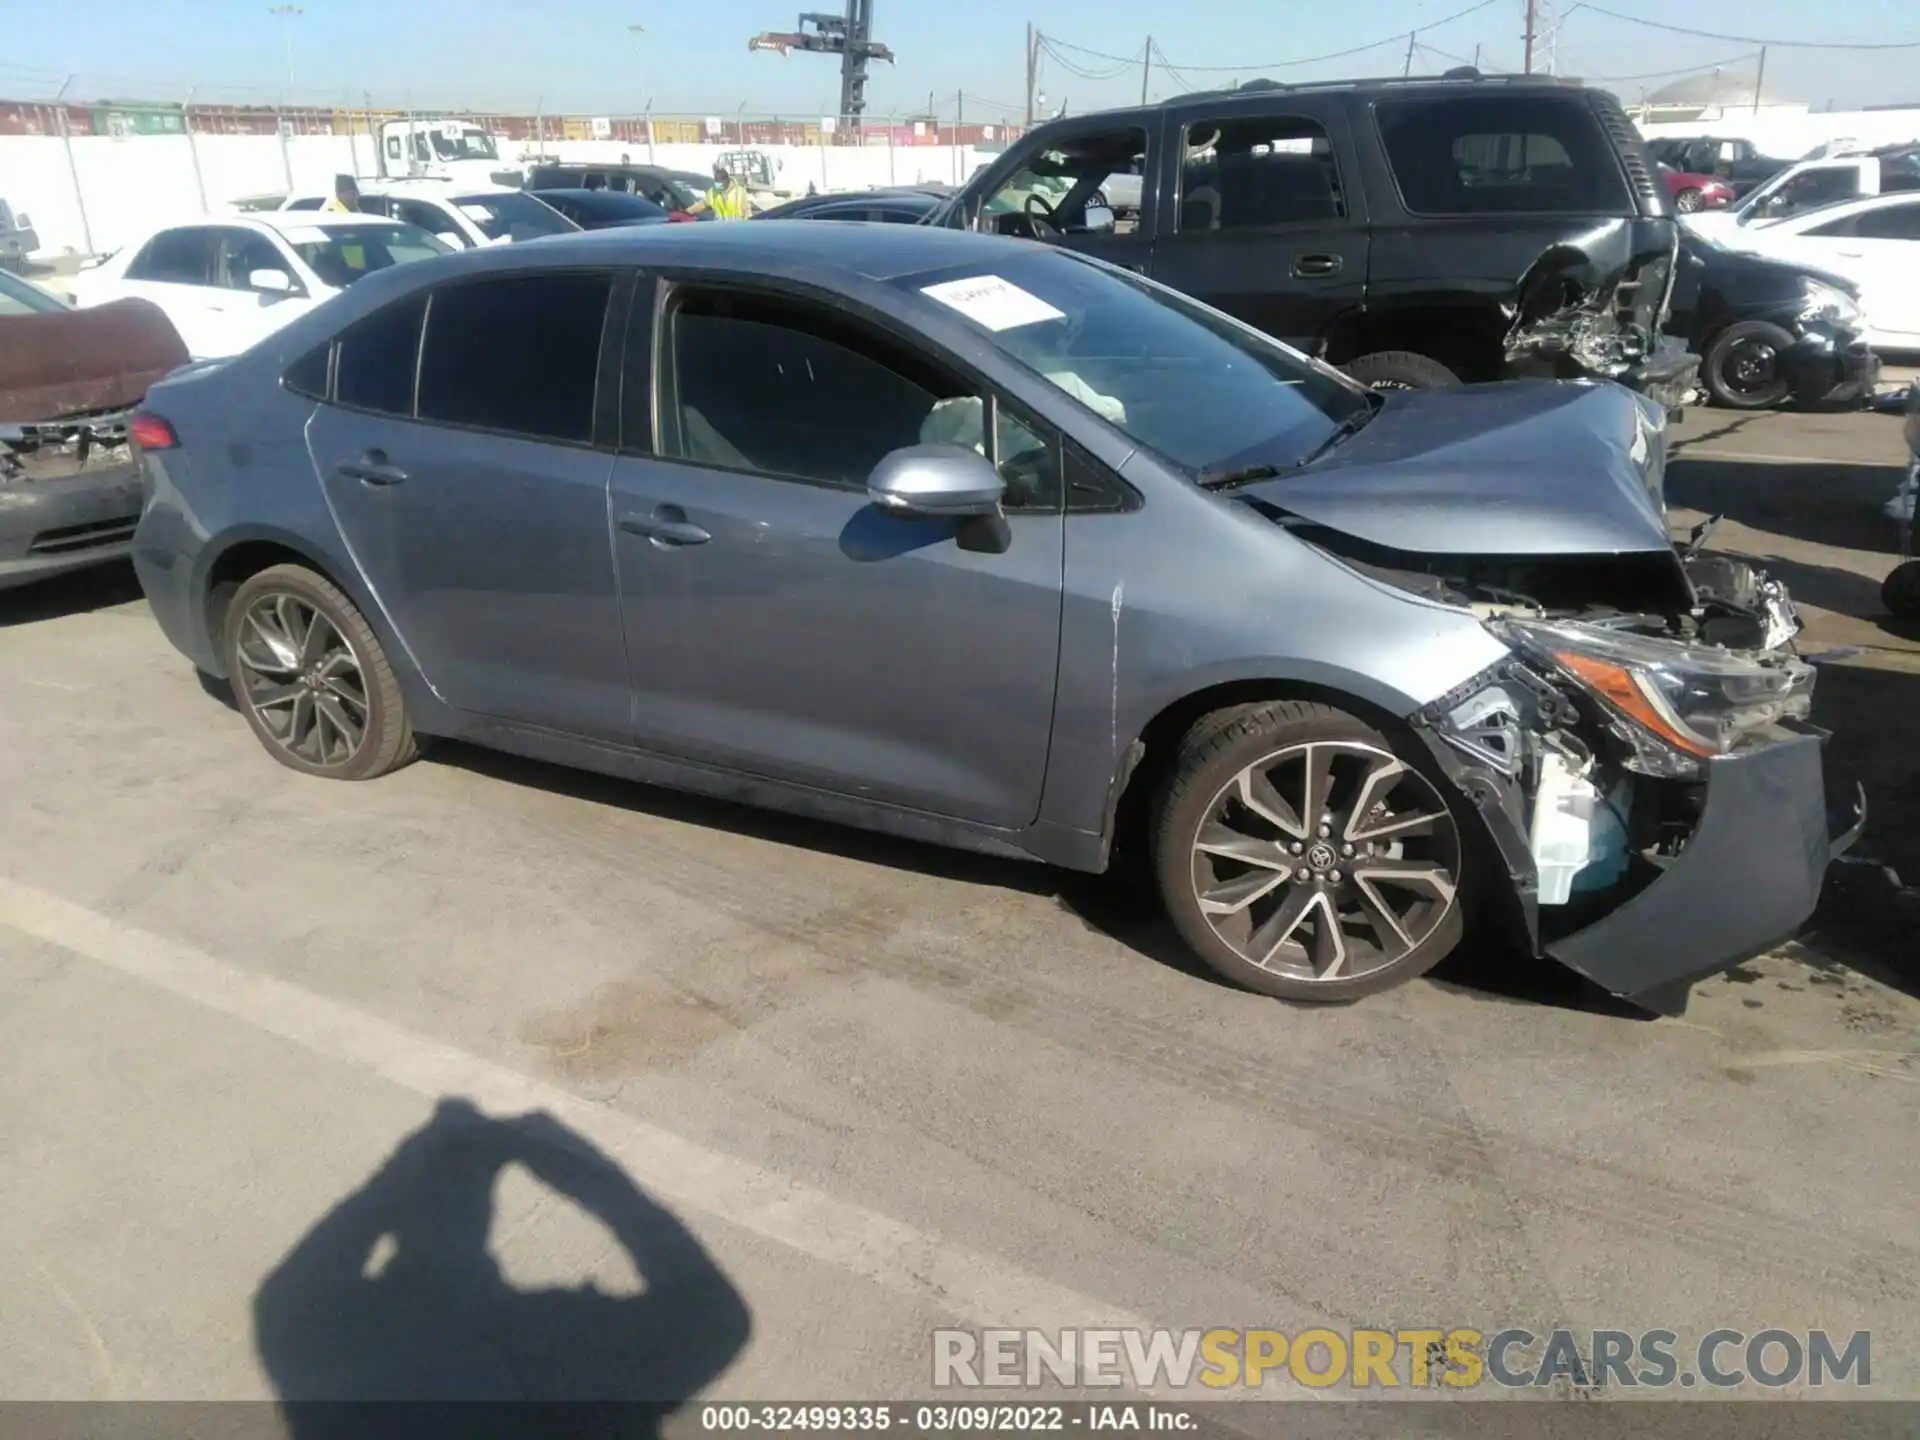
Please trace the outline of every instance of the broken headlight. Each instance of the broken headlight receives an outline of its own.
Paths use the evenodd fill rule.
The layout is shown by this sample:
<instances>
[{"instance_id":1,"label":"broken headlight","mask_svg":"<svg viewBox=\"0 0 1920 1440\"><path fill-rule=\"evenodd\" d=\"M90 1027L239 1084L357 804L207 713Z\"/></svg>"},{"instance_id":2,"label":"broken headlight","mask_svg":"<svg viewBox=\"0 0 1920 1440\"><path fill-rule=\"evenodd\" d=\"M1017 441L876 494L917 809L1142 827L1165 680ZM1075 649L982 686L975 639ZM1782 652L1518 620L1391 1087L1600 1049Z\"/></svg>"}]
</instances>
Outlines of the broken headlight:
<instances>
[{"instance_id":1,"label":"broken headlight","mask_svg":"<svg viewBox=\"0 0 1920 1440\"><path fill-rule=\"evenodd\" d=\"M1600 703L1618 733L1634 750L1627 767L1654 776L1696 775L1703 761L1732 752L1744 737L1780 720L1809 714L1814 668L1792 656L1735 652L1574 621L1529 620L1504 615L1487 621L1488 628L1505 642L1572 681Z\"/></svg>"},{"instance_id":2,"label":"broken headlight","mask_svg":"<svg viewBox=\"0 0 1920 1440\"><path fill-rule=\"evenodd\" d=\"M1818 282L1809 282L1805 287L1803 307L1798 318L1803 321L1816 322L1839 326L1852 326L1859 321L1861 313L1858 305L1851 295L1833 286Z\"/></svg>"}]
</instances>

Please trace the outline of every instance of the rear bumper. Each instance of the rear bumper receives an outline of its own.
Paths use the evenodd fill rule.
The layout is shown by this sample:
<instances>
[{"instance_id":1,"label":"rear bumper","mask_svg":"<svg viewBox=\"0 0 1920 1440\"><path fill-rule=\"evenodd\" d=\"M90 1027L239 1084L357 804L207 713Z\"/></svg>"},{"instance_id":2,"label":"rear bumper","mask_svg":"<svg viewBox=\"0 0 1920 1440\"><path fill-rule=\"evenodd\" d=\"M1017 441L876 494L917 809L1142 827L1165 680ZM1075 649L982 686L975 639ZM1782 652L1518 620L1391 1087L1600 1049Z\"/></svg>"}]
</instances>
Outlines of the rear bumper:
<instances>
[{"instance_id":1,"label":"rear bumper","mask_svg":"<svg viewBox=\"0 0 1920 1440\"><path fill-rule=\"evenodd\" d=\"M126 558L142 505L142 484L137 463L67 475L0 483L0 590L78 569Z\"/></svg>"},{"instance_id":2,"label":"rear bumper","mask_svg":"<svg viewBox=\"0 0 1920 1440\"><path fill-rule=\"evenodd\" d=\"M1793 935L1815 908L1830 860L1852 843L1864 821L1864 798L1842 815L1829 815L1822 763L1824 734L1799 734L1762 749L1709 761L1706 798L1700 823L1683 852L1656 881L1601 920L1546 946L1547 953L1609 990L1658 1013L1680 1013L1691 982L1766 951Z\"/></svg>"}]
</instances>

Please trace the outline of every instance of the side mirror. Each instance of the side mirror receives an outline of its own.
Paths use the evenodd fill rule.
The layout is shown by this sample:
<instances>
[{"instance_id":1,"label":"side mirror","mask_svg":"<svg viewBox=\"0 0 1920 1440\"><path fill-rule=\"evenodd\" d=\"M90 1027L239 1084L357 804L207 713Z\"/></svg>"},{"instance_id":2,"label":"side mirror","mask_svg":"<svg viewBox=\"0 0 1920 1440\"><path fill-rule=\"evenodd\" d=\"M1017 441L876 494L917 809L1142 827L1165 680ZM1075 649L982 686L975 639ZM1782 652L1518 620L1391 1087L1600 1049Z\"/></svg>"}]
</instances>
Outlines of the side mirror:
<instances>
[{"instance_id":1,"label":"side mirror","mask_svg":"<svg viewBox=\"0 0 1920 1440\"><path fill-rule=\"evenodd\" d=\"M294 290L294 282L291 276L280 270L261 269L250 272L248 278L249 287L256 291L271 295L290 295Z\"/></svg>"},{"instance_id":2,"label":"side mirror","mask_svg":"<svg viewBox=\"0 0 1920 1440\"><path fill-rule=\"evenodd\" d=\"M896 449L881 460L868 479L868 495L873 504L884 513L904 517L939 518L965 518L998 515L1006 485L991 463L976 451L955 445L927 444Z\"/></svg>"},{"instance_id":3,"label":"side mirror","mask_svg":"<svg viewBox=\"0 0 1920 1440\"><path fill-rule=\"evenodd\" d=\"M1111 233L1115 227L1115 215L1112 209L1104 206L1088 205L1084 212L1084 232L1089 233Z\"/></svg>"}]
</instances>

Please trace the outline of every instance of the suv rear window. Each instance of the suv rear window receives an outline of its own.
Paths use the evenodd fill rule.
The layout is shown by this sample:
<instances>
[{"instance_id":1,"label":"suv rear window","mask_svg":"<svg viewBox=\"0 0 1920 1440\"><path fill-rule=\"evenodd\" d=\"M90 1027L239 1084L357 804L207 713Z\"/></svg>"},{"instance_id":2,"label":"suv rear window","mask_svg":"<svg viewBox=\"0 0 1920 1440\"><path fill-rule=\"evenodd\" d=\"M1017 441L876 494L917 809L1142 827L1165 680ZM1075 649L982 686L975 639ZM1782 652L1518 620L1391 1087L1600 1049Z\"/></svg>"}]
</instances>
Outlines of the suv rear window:
<instances>
[{"instance_id":1,"label":"suv rear window","mask_svg":"<svg viewBox=\"0 0 1920 1440\"><path fill-rule=\"evenodd\" d=\"M1577 96L1508 95L1382 100L1375 106L1379 130L1396 182L1409 212L1428 215L1594 212L1627 214L1633 209L1617 157L1596 114Z\"/></svg>"}]
</instances>

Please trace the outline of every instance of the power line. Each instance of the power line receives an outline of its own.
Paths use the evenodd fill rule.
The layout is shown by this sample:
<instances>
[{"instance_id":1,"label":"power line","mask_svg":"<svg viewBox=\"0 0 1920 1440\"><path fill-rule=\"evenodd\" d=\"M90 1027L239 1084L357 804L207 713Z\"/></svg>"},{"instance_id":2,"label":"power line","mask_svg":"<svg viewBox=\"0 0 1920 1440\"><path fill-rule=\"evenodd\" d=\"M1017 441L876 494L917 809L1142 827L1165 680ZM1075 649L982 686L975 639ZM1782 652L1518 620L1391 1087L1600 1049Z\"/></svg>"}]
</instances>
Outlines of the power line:
<instances>
[{"instance_id":1,"label":"power line","mask_svg":"<svg viewBox=\"0 0 1920 1440\"><path fill-rule=\"evenodd\" d=\"M1760 51L1755 50L1717 61L1654 72L1647 72L1625 75L1581 75L1583 79L1604 83L1613 83L1670 78L1717 71L1741 62L1755 59Z\"/></svg>"},{"instance_id":2,"label":"power line","mask_svg":"<svg viewBox=\"0 0 1920 1440\"><path fill-rule=\"evenodd\" d=\"M1142 63L1144 55L1136 55L1132 57L1103 57L1115 61L1110 69L1100 70L1091 69L1064 53L1057 47L1065 42L1056 42L1050 37L1042 34L1038 37L1043 51L1069 73L1088 80L1099 81L1114 79L1129 72ZM1068 47L1078 49L1082 47Z\"/></svg>"},{"instance_id":3,"label":"power line","mask_svg":"<svg viewBox=\"0 0 1920 1440\"><path fill-rule=\"evenodd\" d=\"M1404 42L1410 31L1403 30L1394 35L1375 41L1324 54L1263 62L1251 61L1227 65L1186 65L1179 68L1187 71L1216 73L1253 71L1303 66L1346 57L1389 46L1398 46ZM1412 34L1426 33L1489 8L1507 0L1480 0L1477 3L1417 27ZM1139 63L1137 55L1131 63Z\"/></svg>"},{"instance_id":4,"label":"power line","mask_svg":"<svg viewBox=\"0 0 1920 1440\"><path fill-rule=\"evenodd\" d=\"M1626 14L1582 1L1570 8L1562 17L1562 23L1575 12L1584 10L1616 20L1679 35L1752 45L1756 47L1852 51L1920 49L1920 39L1905 41L1814 41L1770 39L1706 31L1673 25Z\"/></svg>"}]
</instances>

